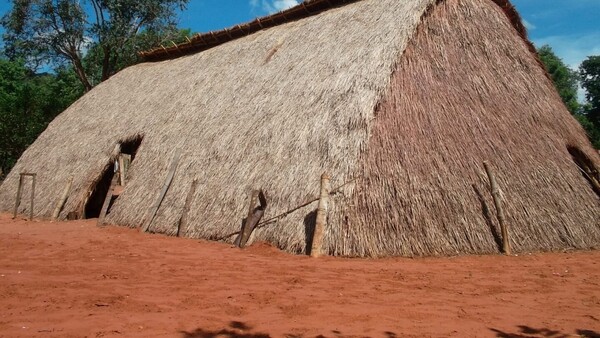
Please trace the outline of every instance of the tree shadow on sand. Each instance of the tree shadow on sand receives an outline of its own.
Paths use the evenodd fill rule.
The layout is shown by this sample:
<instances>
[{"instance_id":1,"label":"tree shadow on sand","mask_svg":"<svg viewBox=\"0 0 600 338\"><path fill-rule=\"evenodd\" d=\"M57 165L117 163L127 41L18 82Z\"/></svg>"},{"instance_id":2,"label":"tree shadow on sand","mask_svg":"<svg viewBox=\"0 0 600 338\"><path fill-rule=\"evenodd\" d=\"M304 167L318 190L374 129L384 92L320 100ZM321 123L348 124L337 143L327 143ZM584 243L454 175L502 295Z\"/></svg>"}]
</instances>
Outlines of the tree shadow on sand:
<instances>
[{"instance_id":1,"label":"tree shadow on sand","mask_svg":"<svg viewBox=\"0 0 600 338\"><path fill-rule=\"evenodd\" d=\"M496 329L490 328L490 330L496 333L496 337L501 338L538 338L542 337L547 338L573 338L575 335L553 330L545 328L539 328L539 329L526 326L519 326L519 332L515 333L504 332ZM589 330L580 330L575 331L577 335L582 338L600 338L600 333Z\"/></svg>"},{"instance_id":2,"label":"tree shadow on sand","mask_svg":"<svg viewBox=\"0 0 600 338\"><path fill-rule=\"evenodd\" d=\"M182 337L185 338L213 338L217 337L228 338L270 338L270 334L255 332L251 332L253 328L242 322L233 321L229 324L229 328L224 329L216 331L212 331L206 330L199 328L191 332L181 331Z\"/></svg>"},{"instance_id":3,"label":"tree shadow on sand","mask_svg":"<svg viewBox=\"0 0 600 338\"><path fill-rule=\"evenodd\" d=\"M211 331L199 328L192 332L180 331L182 338L261 338L268 338L272 337L268 333L252 332L254 328L242 322L236 321L231 321L228 328L216 331ZM336 330L334 330L328 335L307 336L303 334L286 334L282 337L289 338L330 338L353 337L366 337L363 335L358 336L345 334ZM384 337L389 338L397 338L398 336L396 333L389 331L384 332Z\"/></svg>"}]
</instances>

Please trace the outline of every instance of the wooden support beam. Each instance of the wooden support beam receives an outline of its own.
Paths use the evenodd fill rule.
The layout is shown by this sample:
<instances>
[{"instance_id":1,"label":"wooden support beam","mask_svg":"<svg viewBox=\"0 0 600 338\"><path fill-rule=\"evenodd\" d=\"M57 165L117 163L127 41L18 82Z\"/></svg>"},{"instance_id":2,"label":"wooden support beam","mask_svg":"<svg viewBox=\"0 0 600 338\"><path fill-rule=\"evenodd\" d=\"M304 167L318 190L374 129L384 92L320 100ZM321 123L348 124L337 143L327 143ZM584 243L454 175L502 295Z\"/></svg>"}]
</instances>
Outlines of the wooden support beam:
<instances>
[{"instance_id":1,"label":"wooden support beam","mask_svg":"<svg viewBox=\"0 0 600 338\"><path fill-rule=\"evenodd\" d=\"M151 209L146 221L144 225L142 225L141 230L143 232L147 232L149 229L151 224L154 219L159 208L171 184L180 159L181 154L181 150L179 148L175 154L170 167L169 171L162 189L157 200Z\"/></svg>"},{"instance_id":2,"label":"wooden support beam","mask_svg":"<svg viewBox=\"0 0 600 338\"><path fill-rule=\"evenodd\" d=\"M23 178L23 174L19 176L19 181L17 191L15 204L13 214L13 218L14 220L17 216L18 208L20 204L22 191Z\"/></svg>"},{"instance_id":3,"label":"wooden support beam","mask_svg":"<svg viewBox=\"0 0 600 338\"><path fill-rule=\"evenodd\" d=\"M53 212L52 217L52 221L57 220L63 208L65 203L68 198L69 193L72 187L72 185L74 178L73 176L70 176L61 196L60 197L56 204L56 206Z\"/></svg>"},{"instance_id":4,"label":"wooden support beam","mask_svg":"<svg viewBox=\"0 0 600 338\"><path fill-rule=\"evenodd\" d=\"M33 174L31 175L32 179L31 195L30 208L30 221L32 221L34 216L34 206L35 196L36 180L37 174Z\"/></svg>"},{"instance_id":5,"label":"wooden support beam","mask_svg":"<svg viewBox=\"0 0 600 338\"><path fill-rule=\"evenodd\" d=\"M245 247L245 246L257 224L263 216L265 212L267 205L266 197L262 190L253 190L251 195L249 208L247 216L240 232L234 243L237 246L241 248ZM257 207L257 202L260 202L258 206Z\"/></svg>"},{"instance_id":6,"label":"wooden support beam","mask_svg":"<svg viewBox=\"0 0 600 338\"><path fill-rule=\"evenodd\" d=\"M32 178L31 192L30 199L30 214L29 216L30 220L33 220L34 212L35 189L36 185L36 180L37 174L33 173L21 172L19 178L19 184L17 189L17 193L14 210L13 211L13 219L15 219L17 215L22 196L22 189L25 175Z\"/></svg>"},{"instance_id":7,"label":"wooden support beam","mask_svg":"<svg viewBox=\"0 0 600 338\"><path fill-rule=\"evenodd\" d=\"M108 209L114 193L115 186L117 185L118 181L118 176L115 172L111 181L110 186L107 192L97 223L97 226L101 226L104 224L104 220L108 212Z\"/></svg>"},{"instance_id":8,"label":"wooden support beam","mask_svg":"<svg viewBox=\"0 0 600 338\"><path fill-rule=\"evenodd\" d=\"M321 177L321 186L319 203L317 211L316 222L313 237L311 252L311 257L318 257L322 255L322 248L325 229L327 222L327 217L329 200L330 190L330 178L327 173L323 173Z\"/></svg>"},{"instance_id":9,"label":"wooden support beam","mask_svg":"<svg viewBox=\"0 0 600 338\"><path fill-rule=\"evenodd\" d=\"M495 176L488 162L484 161L484 166L489 179L490 186L492 195L496 209L497 213L497 217L500 225L502 234L502 238L503 252L507 255L511 255L510 243L508 229L505 220L501 197L499 188L497 184Z\"/></svg>"},{"instance_id":10,"label":"wooden support beam","mask_svg":"<svg viewBox=\"0 0 600 338\"><path fill-rule=\"evenodd\" d=\"M131 155L125 154L120 154L119 157L119 163L120 163L119 167L120 185L125 187L126 183L126 179L131 161Z\"/></svg>"},{"instance_id":11,"label":"wooden support beam","mask_svg":"<svg viewBox=\"0 0 600 338\"><path fill-rule=\"evenodd\" d=\"M197 185L197 179L194 179L191 184L184 206L184 211L183 209L182 215L178 223L176 236L180 238L181 232L181 228L186 229L188 216L196 189Z\"/></svg>"}]
</instances>

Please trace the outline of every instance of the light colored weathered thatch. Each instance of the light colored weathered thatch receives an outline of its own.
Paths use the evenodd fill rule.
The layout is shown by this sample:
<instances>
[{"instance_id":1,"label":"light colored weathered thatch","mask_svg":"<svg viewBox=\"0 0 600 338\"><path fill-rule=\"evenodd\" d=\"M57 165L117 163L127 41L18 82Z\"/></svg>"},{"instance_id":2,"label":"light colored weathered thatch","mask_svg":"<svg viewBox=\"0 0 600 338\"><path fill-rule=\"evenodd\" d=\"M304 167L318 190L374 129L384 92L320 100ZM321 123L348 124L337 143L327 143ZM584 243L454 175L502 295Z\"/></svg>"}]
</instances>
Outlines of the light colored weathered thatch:
<instances>
[{"instance_id":1,"label":"light colored weathered thatch","mask_svg":"<svg viewBox=\"0 0 600 338\"><path fill-rule=\"evenodd\" d=\"M25 153L0 188L0 210L10 210L19 171L38 172L37 216L49 216L70 174L75 176L71 195L60 217L79 208L117 152L119 143L142 136L143 140L131 168L131 180L108 214L108 223L137 227L142 224L161 189L175 149L184 151L173 182L150 230L174 235L192 179L199 179L184 236L230 240L247 212L250 189L264 188L269 198L266 220L291 209L318 195L319 177L325 169L332 175L332 187L344 185L331 201L325 245L329 253L349 256L426 255L497 252L496 227L481 162L489 159L497 169L504 195L515 251L594 247L600 244L600 201L573 161L566 147L578 148L596 168L600 159L585 139L583 131L566 110L524 38L518 17L506 0L362 0L248 35L193 55L128 68L93 90L60 115ZM310 204L256 231L252 240L266 240L290 252L304 252L317 204Z\"/></svg>"}]
</instances>

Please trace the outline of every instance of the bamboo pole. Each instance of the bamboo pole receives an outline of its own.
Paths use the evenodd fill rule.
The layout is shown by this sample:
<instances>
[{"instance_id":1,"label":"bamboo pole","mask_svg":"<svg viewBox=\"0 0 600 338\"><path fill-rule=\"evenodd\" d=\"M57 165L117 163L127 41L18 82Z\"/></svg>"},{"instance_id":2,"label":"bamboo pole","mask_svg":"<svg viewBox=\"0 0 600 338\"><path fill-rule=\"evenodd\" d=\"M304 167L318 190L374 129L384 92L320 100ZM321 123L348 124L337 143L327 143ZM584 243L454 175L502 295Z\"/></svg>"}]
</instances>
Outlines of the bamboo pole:
<instances>
[{"instance_id":1,"label":"bamboo pole","mask_svg":"<svg viewBox=\"0 0 600 338\"><path fill-rule=\"evenodd\" d=\"M316 222L313 236L311 252L311 257L318 257L322 255L322 245L324 234L325 229L327 222L328 203L330 191L330 178L327 173L323 173L321 177L321 186L319 203L317 211Z\"/></svg>"},{"instance_id":2,"label":"bamboo pole","mask_svg":"<svg viewBox=\"0 0 600 338\"><path fill-rule=\"evenodd\" d=\"M13 214L13 218L14 220L17 216L18 208L20 204L22 191L23 177L23 175L20 175L19 178L18 188L17 191L15 204Z\"/></svg>"},{"instance_id":3,"label":"bamboo pole","mask_svg":"<svg viewBox=\"0 0 600 338\"><path fill-rule=\"evenodd\" d=\"M511 251L510 244L509 235L506 222L505 221L504 213L499 189L496 180L495 176L488 162L484 160L484 166L489 179L490 186L492 195L497 212L497 216L501 229L502 234L502 238L503 252L507 255L511 255Z\"/></svg>"},{"instance_id":4,"label":"bamboo pole","mask_svg":"<svg viewBox=\"0 0 600 338\"><path fill-rule=\"evenodd\" d=\"M74 178L73 176L70 176L68 181L59 200L58 201L52 215L52 219L53 221L57 219L58 218L67 199L70 191L72 187L72 185Z\"/></svg>"}]
</instances>

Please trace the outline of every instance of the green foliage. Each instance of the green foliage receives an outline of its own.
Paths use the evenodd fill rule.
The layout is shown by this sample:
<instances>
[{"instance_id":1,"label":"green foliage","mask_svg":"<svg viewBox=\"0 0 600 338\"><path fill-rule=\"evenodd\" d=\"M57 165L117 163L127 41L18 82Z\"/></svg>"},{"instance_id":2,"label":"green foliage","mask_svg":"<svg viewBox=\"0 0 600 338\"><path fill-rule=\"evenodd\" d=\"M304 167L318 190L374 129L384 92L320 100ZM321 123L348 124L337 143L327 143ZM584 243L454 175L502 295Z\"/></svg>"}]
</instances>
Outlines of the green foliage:
<instances>
[{"instance_id":1,"label":"green foliage","mask_svg":"<svg viewBox=\"0 0 600 338\"><path fill-rule=\"evenodd\" d=\"M553 51L549 45L545 45L538 49L538 54L541 60L544 64L554 83L556 88L569 111L573 114L579 112L580 106L577 100L578 80L578 74L567 66Z\"/></svg>"},{"instance_id":2,"label":"green foliage","mask_svg":"<svg viewBox=\"0 0 600 338\"><path fill-rule=\"evenodd\" d=\"M589 103L589 107L587 108L585 113L587 114L590 121L596 125L596 127L600 129L600 56L590 56L581 64L580 69L581 82L582 86L586 91L586 98Z\"/></svg>"},{"instance_id":3,"label":"green foliage","mask_svg":"<svg viewBox=\"0 0 600 338\"><path fill-rule=\"evenodd\" d=\"M8 61L0 58L0 135L4 135L0 140L0 170L6 174L25 150L46 127L51 120L82 95L83 89L72 70L59 69L56 74L35 74L25 66L23 61Z\"/></svg>"},{"instance_id":4,"label":"green foliage","mask_svg":"<svg viewBox=\"0 0 600 338\"><path fill-rule=\"evenodd\" d=\"M165 30L162 34L152 31L144 31L127 41L122 48L122 54L115 54L111 60L115 73L131 65L137 63L137 52L152 49L162 44L181 43L186 41L186 37L191 37L193 33L188 29L180 29L178 30ZM84 69L92 85L102 82L103 66L103 59L104 55L102 45L95 43L89 49L83 60Z\"/></svg>"},{"instance_id":5,"label":"green foliage","mask_svg":"<svg viewBox=\"0 0 600 338\"><path fill-rule=\"evenodd\" d=\"M14 60L21 58L26 59L29 65L36 66L47 64L61 66L70 63L86 91L91 89L93 85L83 60L86 49L94 49L91 64L100 68L99 82L107 79L124 66L134 62L141 33L146 31L158 37L164 37L176 32L175 18L177 9L183 9L189 0L12 0L12 9L2 18L1 23L6 31L3 37L5 42L7 56Z\"/></svg>"},{"instance_id":6,"label":"green foliage","mask_svg":"<svg viewBox=\"0 0 600 338\"><path fill-rule=\"evenodd\" d=\"M585 114L575 114L575 117L579 122L582 126L586 132L592 144L596 149L600 149L600 128L597 128L588 118Z\"/></svg>"},{"instance_id":7,"label":"green foliage","mask_svg":"<svg viewBox=\"0 0 600 338\"><path fill-rule=\"evenodd\" d=\"M597 149L600 149L600 56L589 56L580 66L581 85L586 91L587 104L582 109L582 114L586 117L587 123L583 125L589 135L592 142Z\"/></svg>"}]
</instances>

